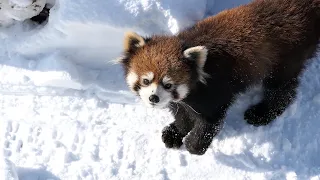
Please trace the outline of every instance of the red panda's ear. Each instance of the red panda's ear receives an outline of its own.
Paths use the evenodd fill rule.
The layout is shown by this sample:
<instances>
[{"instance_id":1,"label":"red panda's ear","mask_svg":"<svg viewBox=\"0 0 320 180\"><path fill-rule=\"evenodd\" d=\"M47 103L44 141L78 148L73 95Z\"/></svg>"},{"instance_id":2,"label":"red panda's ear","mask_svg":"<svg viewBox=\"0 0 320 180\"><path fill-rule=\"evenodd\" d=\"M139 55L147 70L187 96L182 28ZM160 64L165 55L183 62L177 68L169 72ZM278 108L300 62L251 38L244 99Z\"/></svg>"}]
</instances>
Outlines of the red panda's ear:
<instances>
[{"instance_id":1,"label":"red panda's ear","mask_svg":"<svg viewBox=\"0 0 320 180\"><path fill-rule=\"evenodd\" d=\"M145 45L145 43L146 43L144 38L136 33L134 32L129 32L131 31L127 32L126 33L124 39L124 50L126 53L130 53L141 47Z\"/></svg>"},{"instance_id":2,"label":"red panda's ear","mask_svg":"<svg viewBox=\"0 0 320 180\"><path fill-rule=\"evenodd\" d=\"M207 49L205 46L196 46L186 49L183 53L184 57L190 60L195 61L199 68L202 69L206 63L208 50Z\"/></svg>"},{"instance_id":3,"label":"red panda's ear","mask_svg":"<svg viewBox=\"0 0 320 180\"><path fill-rule=\"evenodd\" d=\"M204 67L207 59L208 51L206 47L204 46L196 46L194 47L189 48L185 50L184 50L183 54L185 58L191 61L195 61L197 65L197 69L199 81L203 83L204 84L206 84L206 78L208 78L211 76L205 72L204 71Z\"/></svg>"},{"instance_id":4,"label":"red panda's ear","mask_svg":"<svg viewBox=\"0 0 320 180\"><path fill-rule=\"evenodd\" d=\"M136 33L134 32L129 31L127 32L126 32L124 37L123 46L124 50L121 56L117 58L113 61L116 64L126 64L128 61L128 57L139 48L145 45L146 42L150 40L149 38L144 38Z\"/></svg>"}]
</instances>

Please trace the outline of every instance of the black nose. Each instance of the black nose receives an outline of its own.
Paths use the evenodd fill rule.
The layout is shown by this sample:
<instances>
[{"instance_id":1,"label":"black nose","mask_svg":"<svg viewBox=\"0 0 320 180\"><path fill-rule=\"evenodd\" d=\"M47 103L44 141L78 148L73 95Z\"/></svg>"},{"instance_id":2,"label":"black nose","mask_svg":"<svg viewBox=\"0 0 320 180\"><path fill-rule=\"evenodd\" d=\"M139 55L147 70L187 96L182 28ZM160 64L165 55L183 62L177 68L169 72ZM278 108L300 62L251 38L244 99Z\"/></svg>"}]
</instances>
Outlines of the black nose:
<instances>
[{"instance_id":1,"label":"black nose","mask_svg":"<svg viewBox=\"0 0 320 180\"><path fill-rule=\"evenodd\" d=\"M149 98L150 102L154 103L158 103L160 101L158 96L156 95L151 95Z\"/></svg>"}]
</instances>

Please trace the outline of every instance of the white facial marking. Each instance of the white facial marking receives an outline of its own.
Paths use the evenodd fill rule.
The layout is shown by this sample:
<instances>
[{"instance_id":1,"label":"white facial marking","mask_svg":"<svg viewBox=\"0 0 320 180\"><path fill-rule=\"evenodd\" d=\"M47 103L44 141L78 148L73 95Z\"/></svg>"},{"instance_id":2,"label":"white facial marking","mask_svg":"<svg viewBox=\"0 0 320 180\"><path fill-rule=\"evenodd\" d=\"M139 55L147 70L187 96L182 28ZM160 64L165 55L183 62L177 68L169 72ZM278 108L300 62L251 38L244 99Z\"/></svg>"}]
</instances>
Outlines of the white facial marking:
<instances>
[{"instance_id":1,"label":"white facial marking","mask_svg":"<svg viewBox=\"0 0 320 180\"><path fill-rule=\"evenodd\" d=\"M205 84L206 84L206 78L210 77L210 75L205 72L204 71L203 69L205 65L207 59L208 51L206 47L204 46L194 46L196 47L192 47L184 51L184 53L183 53L186 58L191 58L191 55L194 53L198 53L198 57L197 57L196 61L198 68L197 70L199 75L199 81Z\"/></svg>"},{"instance_id":2,"label":"white facial marking","mask_svg":"<svg viewBox=\"0 0 320 180\"><path fill-rule=\"evenodd\" d=\"M153 72L149 72L145 74L146 75L141 76L142 81L144 79L148 79L146 80L152 81L154 77L154 73Z\"/></svg>"},{"instance_id":3,"label":"white facial marking","mask_svg":"<svg viewBox=\"0 0 320 180\"><path fill-rule=\"evenodd\" d=\"M163 78L163 82L164 84L173 83L170 77L166 76Z\"/></svg>"},{"instance_id":4,"label":"white facial marking","mask_svg":"<svg viewBox=\"0 0 320 180\"><path fill-rule=\"evenodd\" d=\"M188 95L189 91L189 89L187 85L183 84L181 85L179 85L176 90L178 92L179 96L179 100L183 99Z\"/></svg>"},{"instance_id":5,"label":"white facial marking","mask_svg":"<svg viewBox=\"0 0 320 180\"><path fill-rule=\"evenodd\" d=\"M156 83L153 83L146 87L141 87L139 94L142 100L148 107L163 108L167 106L168 104L172 99L172 97L171 92L166 91L161 85L157 85ZM149 98L151 95L155 95L159 97L159 102L154 104L153 105Z\"/></svg>"},{"instance_id":6,"label":"white facial marking","mask_svg":"<svg viewBox=\"0 0 320 180\"><path fill-rule=\"evenodd\" d=\"M135 84L138 80L138 75L135 73L131 71L132 72L129 72L126 79L127 81L127 83L130 89L133 90L133 88Z\"/></svg>"}]
</instances>

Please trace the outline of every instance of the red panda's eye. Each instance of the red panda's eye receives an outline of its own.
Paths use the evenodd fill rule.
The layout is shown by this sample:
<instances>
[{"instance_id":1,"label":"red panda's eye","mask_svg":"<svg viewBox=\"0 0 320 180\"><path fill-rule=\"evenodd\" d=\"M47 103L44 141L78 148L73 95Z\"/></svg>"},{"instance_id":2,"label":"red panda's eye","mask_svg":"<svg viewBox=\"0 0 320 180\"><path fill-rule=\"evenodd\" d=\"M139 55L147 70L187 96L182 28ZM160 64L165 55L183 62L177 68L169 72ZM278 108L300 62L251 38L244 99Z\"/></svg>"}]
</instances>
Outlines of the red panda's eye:
<instances>
[{"instance_id":1,"label":"red panda's eye","mask_svg":"<svg viewBox=\"0 0 320 180\"><path fill-rule=\"evenodd\" d=\"M149 85L150 81L148 79L144 79L143 81L144 85Z\"/></svg>"},{"instance_id":2,"label":"red panda's eye","mask_svg":"<svg viewBox=\"0 0 320 180\"><path fill-rule=\"evenodd\" d=\"M165 84L164 87L166 89L170 89L172 86L172 84L168 83L169 84Z\"/></svg>"}]
</instances>

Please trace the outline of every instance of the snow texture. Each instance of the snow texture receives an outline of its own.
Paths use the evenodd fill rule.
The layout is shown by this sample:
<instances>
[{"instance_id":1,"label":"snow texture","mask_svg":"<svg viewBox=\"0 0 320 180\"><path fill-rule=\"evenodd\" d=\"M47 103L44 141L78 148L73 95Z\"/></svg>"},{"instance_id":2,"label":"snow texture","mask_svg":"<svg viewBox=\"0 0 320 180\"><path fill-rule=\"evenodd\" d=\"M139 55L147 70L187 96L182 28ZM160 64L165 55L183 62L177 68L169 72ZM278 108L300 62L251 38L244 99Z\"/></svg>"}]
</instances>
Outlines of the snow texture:
<instances>
[{"instance_id":1,"label":"snow texture","mask_svg":"<svg viewBox=\"0 0 320 180\"><path fill-rule=\"evenodd\" d=\"M12 25L16 19L17 22L18 21L23 21L39 14L43 9L46 3L46 0L1 0L0 5L0 13L1 17L0 22L0 26L5 26Z\"/></svg>"},{"instance_id":2,"label":"snow texture","mask_svg":"<svg viewBox=\"0 0 320 180\"><path fill-rule=\"evenodd\" d=\"M179 150L167 150L161 141L161 129L173 120L168 111L146 108L128 89L123 78L123 72L119 66L112 62L120 55L124 31L130 29L146 35L154 33L174 34L208 15L212 15L224 9L246 3L250 0L232 0L216 1L194 0L165 0L161 1L151 0L57 0L48 2L52 5L48 22L42 25L36 25L27 20L13 23L7 27L0 27L0 144L0 179L19 180L96 179L140 179L144 180L209 179L303 179L320 180L320 130L320 58L309 64L301 79L297 99L285 113L268 126L256 128L245 123L242 112L251 104L258 101L260 92L259 86L244 94L239 95L238 99L228 112L224 126L221 132L214 140L204 156L192 156L183 148ZM27 0L21 5L22 0L11 1L22 6L29 6Z\"/></svg>"}]
</instances>

